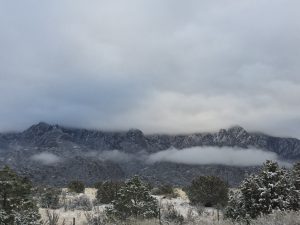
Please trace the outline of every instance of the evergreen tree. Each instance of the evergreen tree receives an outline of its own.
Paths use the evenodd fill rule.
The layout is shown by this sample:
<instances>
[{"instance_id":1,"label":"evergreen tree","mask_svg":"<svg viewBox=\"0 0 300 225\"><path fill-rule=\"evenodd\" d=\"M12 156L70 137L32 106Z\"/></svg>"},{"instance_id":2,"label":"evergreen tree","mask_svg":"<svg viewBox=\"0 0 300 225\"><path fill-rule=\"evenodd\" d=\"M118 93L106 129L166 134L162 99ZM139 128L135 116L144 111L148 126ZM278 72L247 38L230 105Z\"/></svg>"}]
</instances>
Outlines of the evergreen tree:
<instances>
[{"instance_id":1,"label":"evergreen tree","mask_svg":"<svg viewBox=\"0 0 300 225\"><path fill-rule=\"evenodd\" d=\"M70 192L81 193L83 193L85 189L85 186L83 182L79 181L72 181L68 184L68 188Z\"/></svg>"},{"instance_id":2,"label":"evergreen tree","mask_svg":"<svg viewBox=\"0 0 300 225\"><path fill-rule=\"evenodd\" d=\"M278 162L267 161L264 165L264 167L258 177L257 183L259 187L259 193L260 195L258 200L261 206L261 212L264 214L268 214L275 210L285 210L290 208L291 198L290 194L294 191L293 185L291 184L289 175L287 171L283 169L279 168Z\"/></svg>"},{"instance_id":3,"label":"evergreen tree","mask_svg":"<svg viewBox=\"0 0 300 225\"><path fill-rule=\"evenodd\" d=\"M129 217L140 218L146 218L157 217L158 213L158 205L157 200L150 195L150 191L147 187L139 178L136 176L126 182L124 186L122 186L117 194L117 199L112 202L112 207L108 207L106 211L108 215L115 216L122 219L125 219Z\"/></svg>"},{"instance_id":4,"label":"evergreen tree","mask_svg":"<svg viewBox=\"0 0 300 225\"><path fill-rule=\"evenodd\" d=\"M226 184L220 178L212 176L200 176L192 181L192 183L187 189L187 194L192 204L197 204L201 203L205 206L210 207L219 205L224 206L227 204L228 198L228 188Z\"/></svg>"},{"instance_id":5,"label":"evergreen tree","mask_svg":"<svg viewBox=\"0 0 300 225\"><path fill-rule=\"evenodd\" d=\"M245 218L256 218L262 214L269 214L276 210L284 211L293 209L296 210L300 201L299 196L292 178L289 171L280 168L278 163L267 160L259 174L250 176L244 180L240 186L240 196L232 196L226 211L227 216L233 219L244 217ZM241 215L235 215L239 213Z\"/></svg>"},{"instance_id":6,"label":"evergreen tree","mask_svg":"<svg viewBox=\"0 0 300 225\"><path fill-rule=\"evenodd\" d=\"M291 204L291 209L296 210L300 210L300 162L296 162L298 163L294 164L291 175L292 182L294 186L294 189L292 193L291 192L291 196L293 200Z\"/></svg>"},{"instance_id":7,"label":"evergreen tree","mask_svg":"<svg viewBox=\"0 0 300 225\"><path fill-rule=\"evenodd\" d=\"M295 163L292 170L293 181L295 186L296 190L300 191L300 161L296 163Z\"/></svg>"},{"instance_id":8,"label":"evergreen tree","mask_svg":"<svg viewBox=\"0 0 300 225\"><path fill-rule=\"evenodd\" d=\"M97 189L96 199L97 199L99 203L106 204L110 203L111 202L117 198L117 194L121 187L122 187L123 183L119 182L109 181L107 181L102 184L98 184Z\"/></svg>"},{"instance_id":9,"label":"evergreen tree","mask_svg":"<svg viewBox=\"0 0 300 225\"><path fill-rule=\"evenodd\" d=\"M39 194L39 203L40 207L44 208L57 209L60 207L59 201L61 193L62 192L61 189L50 187L46 187L48 188L42 188L37 191L41 192Z\"/></svg>"},{"instance_id":10,"label":"evergreen tree","mask_svg":"<svg viewBox=\"0 0 300 225\"><path fill-rule=\"evenodd\" d=\"M243 196L240 190L235 190L237 191L231 191L229 195L228 206L226 207L224 215L225 217L233 219L234 221L238 221L242 220L246 217L247 213L245 208Z\"/></svg>"},{"instance_id":11,"label":"evergreen tree","mask_svg":"<svg viewBox=\"0 0 300 225\"><path fill-rule=\"evenodd\" d=\"M28 179L20 177L15 173L8 167L4 167L0 172L0 224L9 225L16 225L20 224L25 225L30 224L32 225L39 224L38 221L40 217L36 204L33 200L31 191L32 187Z\"/></svg>"}]
</instances>

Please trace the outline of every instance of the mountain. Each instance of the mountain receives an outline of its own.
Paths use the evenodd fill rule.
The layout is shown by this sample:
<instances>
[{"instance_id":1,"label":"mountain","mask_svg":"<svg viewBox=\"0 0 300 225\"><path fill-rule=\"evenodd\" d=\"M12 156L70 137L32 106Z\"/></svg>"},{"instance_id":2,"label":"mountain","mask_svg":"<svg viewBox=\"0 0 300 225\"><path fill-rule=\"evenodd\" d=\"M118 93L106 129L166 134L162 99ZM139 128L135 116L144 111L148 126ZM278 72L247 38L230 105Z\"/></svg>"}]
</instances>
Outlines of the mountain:
<instances>
[{"instance_id":1,"label":"mountain","mask_svg":"<svg viewBox=\"0 0 300 225\"><path fill-rule=\"evenodd\" d=\"M200 133L181 135L145 135L142 131L135 129L127 131L113 132L72 128L49 124L41 122L22 132L0 134L0 166L9 165L20 173L39 183L63 186L68 182L75 179L83 180L88 184L92 184L97 181L111 179L123 179L138 174L152 182L163 183L171 183L181 185L186 185L196 176L203 174L210 174L220 176L232 185L238 184L245 174L256 171L258 167L239 167L216 165L189 165L176 163L158 162L150 164L136 158L126 159L128 155L137 156L142 152L147 155L174 147L180 149L198 146L222 146L245 148L251 147L277 153L282 160L300 160L300 140L293 138L281 138L259 133L250 133L241 127L237 126L214 133ZM98 154L116 153L118 149L117 161L111 158L101 158Z\"/></svg>"}]
</instances>

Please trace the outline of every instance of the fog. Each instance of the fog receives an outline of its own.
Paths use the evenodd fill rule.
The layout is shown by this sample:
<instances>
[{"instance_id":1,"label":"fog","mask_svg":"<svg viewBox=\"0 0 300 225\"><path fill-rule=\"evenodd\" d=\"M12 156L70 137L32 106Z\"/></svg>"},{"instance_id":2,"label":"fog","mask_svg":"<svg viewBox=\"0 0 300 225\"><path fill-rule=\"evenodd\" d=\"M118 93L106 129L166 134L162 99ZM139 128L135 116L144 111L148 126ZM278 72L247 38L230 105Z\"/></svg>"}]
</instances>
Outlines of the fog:
<instances>
[{"instance_id":1,"label":"fog","mask_svg":"<svg viewBox=\"0 0 300 225\"><path fill-rule=\"evenodd\" d=\"M135 154L126 153L118 150L114 150L99 152L91 152L87 154L90 157L95 157L102 161L111 161L119 163L126 163L138 160L148 164L153 164L159 162L167 162L184 164L195 165L203 165L214 164L232 166L259 166L263 164L266 160L271 160L276 161L285 166L289 165L288 163L282 162L279 159L276 153L253 148L244 149L240 148L232 147L194 147L181 149L172 148L155 153L151 154L141 151Z\"/></svg>"},{"instance_id":2,"label":"fog","mask_svg":"<svg viewBox=\"0 0 300 225\"><path fill-rule=\"evenodd\" d=\"M180 150L173 148L163 151L158 152L149 156L148 162L152 163L159 162L167 162L180 163L194 165L200 165L215 164L231 166L254 166L261 165L267 160L278 161L277 153L269 152L253 148L245 149L225 147L193 147Z\"/></svg>"},{"instance_id":3,"label":"fog","mask_svg":"<svg viewBox=\"0 0 300 225\"><path fill-rule=\"evenodd\" d=\"M41 152L43 153L36 154L32 156L31 155L31 160L38 162L44 165L48 165L55 164L63 161L62 160L62 159L54 154L46 152Z\"/></svg>"}]
</instances>

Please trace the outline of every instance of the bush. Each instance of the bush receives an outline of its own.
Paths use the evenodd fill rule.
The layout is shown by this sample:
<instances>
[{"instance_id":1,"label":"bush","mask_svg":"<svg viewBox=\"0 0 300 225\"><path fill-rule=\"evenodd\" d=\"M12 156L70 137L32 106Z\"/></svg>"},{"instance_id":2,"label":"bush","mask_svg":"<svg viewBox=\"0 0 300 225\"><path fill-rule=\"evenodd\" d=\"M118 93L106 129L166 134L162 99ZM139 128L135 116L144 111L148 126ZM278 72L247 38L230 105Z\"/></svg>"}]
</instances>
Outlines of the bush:
<instances>
[{"instance_id":1,"label":"bush","mask_svg":"<svg viewBox=\"0 0 300 225\"><path fill-rule=\"evenodd\" d=\"M182 225L184 221L184 217L176 210L173 204L169 203L163 208L162 213L162 219L167 222L171 222L175 224Z\"/></svg>"},{"instance_id":2,"label":"bush","mask_svg":"<svg viewBox=\"0 0 300 225\"><path fill-rule=\"evenodd\" d=\"M39 198L39 203L40 207L45 208L53 209L57 209L60 207L60 203L59 203L61 192L62 192L61 189L55 188L43 188L44 189L40 190L41 192Z\"/></svg>"},{"instance_id":3,"label":"bush","mask_svg":"<svg viewBox=\"0 0 300 225\"><path fill-rule=\"evenodd\" d=\"M92 210L93 206L90 200L87 196L82 194L83 195L81 195L70 200L68 202L66 209L73 210L81 210L88 211Z\"/></svg>"},{"instance_id":4,"label":"bush","mask_svg":"<svg viewBox=\"0 0 300 225\"><path fill-rule=\"evenodd\" d=\"M188 188L187 186L186 191L191 203L195 205L200 203L204 205L206 207L221 206L225 206L227 204L228 198L228 188L227 186L220 178L212 176L200 176L192 181L192 183Z\"/></svg>"},{"instance_id":5,"label":"bush","mask_svg":"<svg viewBox=\"0 0 300 225\"><path fill-rule=\"evenodd\" d=\"M73 181L68 184L68 188L70 192L81 193L83 193L85 188L84 183L80 181Z\"/></svg>"},{"instance_id":6,"label":"bush","mask_svg":"<svg viewBox=\"0 0 300 225\"><path fill-rule=\"evenodd\" d=\"M106 210L107 215L119 218L124 219L131 217L138 218L150 218L157 217L158 213L158 203L156 199L151 196L148 187L138 178L140 177L135 176L124 184L118 192L116 200L113 201L111 207L107 207Z\"/></svg>"},{"instance_id":7,"label":"bush","mask_svg":"<svg viewBox=\"0 0 300 225\"><path fill-rule=\"evenodd\" d=\"M120 189L124 184L125 183L111 181L107 181L101 184L101 186L98 182L97 194L96 195L97 202L104 204L108 204L110 203L117 198L117 194Z\"/></svg>"}]
</instances>

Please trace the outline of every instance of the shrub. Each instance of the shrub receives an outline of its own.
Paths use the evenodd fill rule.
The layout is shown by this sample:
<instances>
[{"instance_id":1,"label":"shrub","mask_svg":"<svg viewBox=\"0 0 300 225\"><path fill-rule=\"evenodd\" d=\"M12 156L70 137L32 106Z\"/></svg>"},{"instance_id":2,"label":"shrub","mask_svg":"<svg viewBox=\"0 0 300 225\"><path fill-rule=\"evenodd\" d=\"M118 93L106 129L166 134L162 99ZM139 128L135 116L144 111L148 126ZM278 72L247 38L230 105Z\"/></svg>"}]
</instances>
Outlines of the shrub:
<instances>
[{"instance_id":1,"label":"shrub","mask_svg":"<svg viewBox=\"0 0 300 225\"><path fill-rule=\"evenodd\" d=\"M162 213L162 218L164 221L171 222L175 224L182 225L184 221L184 217L176 210L173 204L169 203L163 208Z\"/></svg>"},{"instance_id":2,"label":"shrub","mask_svg":"<svg viewBox=\"0 0 300 225\"><path fill-rule=\"evenodd\" d=\"M68 188L70 192L81 193L83 193L85 188L84 183L80 181L72 181L68 184Z\"/></svg>"},{"instance_id":3,"label":"shrub","mask_svg":"<svg viewBox=\"0 0 300 225\"><path fill-rule=\"evenodd\" d=\"M192 204L197 204L201 203L206 207L218 206L216 205L224 206L227 204L228 198L228 188L227 186L220 178L212 176L200 176L192 181L192 184L188 187L186 189L187 194Z\"/></svg>"},{"instance_id":4,"label":"shrub","mask_svg":"<svg viewBox=\"0 0 300 225\"><path fill-rule=\"evenodd\" d=\"M108 204L110 203L117 198L117 194L120 189L124 183L113 181L107 181L99 185L98 183L96 198L98 202L104 204Z\"/></svg>"},{"instance_id":5,"label":"shrub","mask_svg":"<svg viewBox=\"0 0 300 225\"><path fill-rule=\"evenodd\" d=\"M146 185L138 178L140 177L135 176L124 184L118 192L116 200L113 201L111 207L107 207L106 210L107 215L116 217L121 219L125 219L130 217L139 218L148 218L157 217L158 213L158 205L157 200L150 195L150 192Z\"/></svg>"},{"instance_id":6,"label":"shrub","mask_svg":"<svg viewBox=\"0 0 300 225\"><path fill-rule=\"evenodd\" d=\"M88 211L92 210L92 204L90 200L87 196L82 194L83 195L81 195L70 200L69 201L67 207L67 209L72 210L81 210Z\"/></svg>"},{"instance_id":7,"label":"shrub","mask_svg":"<svg viewBox=\"0 0 300 225\"><path fill-rule=\"evenodd\" d=\"M61 189L55 188L43 188L41 191L39 198L39 201L40 207L44 208L57 209L60 207L60 203L59 203L61 192L62 192Z\"/></svg>"}]
</instances>

